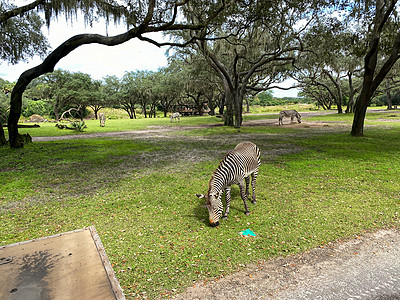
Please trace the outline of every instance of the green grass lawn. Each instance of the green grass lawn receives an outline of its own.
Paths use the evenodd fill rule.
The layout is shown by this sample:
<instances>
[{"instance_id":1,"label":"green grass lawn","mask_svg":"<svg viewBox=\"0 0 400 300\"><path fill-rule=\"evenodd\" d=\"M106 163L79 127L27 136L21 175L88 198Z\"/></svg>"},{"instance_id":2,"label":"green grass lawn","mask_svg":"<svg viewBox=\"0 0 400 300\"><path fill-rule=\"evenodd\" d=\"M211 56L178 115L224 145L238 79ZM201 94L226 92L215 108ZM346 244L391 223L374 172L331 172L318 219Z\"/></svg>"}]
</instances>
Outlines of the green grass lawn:
<instances>
[{"instance_id":1,"label":"green grass lawn","mask_svg":"<svg viewBox=\"0 0 400 300\"><path fill-rule=\"evenodd\" d=\"M0 220L1 224L0 245L7 244L95 225L127 299L168 297L201 280L215 280L258 261L300 252L338 239L349 238L367 231L399 225L400 184L397 177L400 169L400 133L394 117L384 117L393 113L368 114L364 138L354 138L349 135L349 127L293 128L274 126L243 127L239 129L215 127L170 134L166 137L144 135L134 139L119 137L32 143L21 149L0 148ZM257 185L258 201L256 205L249 203L250 216L245 216L243 204L236 186L232 189L231 211L228 220L223 220L218 228L211 228L208 223L208 214L203 202L194 193L205 193L212 172L227 151L243 140L251 140L261 148L262 160ZM213 117L182 118L179 124L170 124L169 119L159 118L151 120L108 120L104 129L89 121L87 132L98 132L102 130L139 130L155 126L169 126L221 124L221 120ZM314 116L312 120L351 122L348 115ZM45 130L53 136L58 129L44 127L26 130L33 136L45 135ZM238 233L249 228L257 234L255 238L243 238ZM263 117L249 115L248 120ZM44 131L38 135L37 129Z\"/></svg>"}]
</instances>

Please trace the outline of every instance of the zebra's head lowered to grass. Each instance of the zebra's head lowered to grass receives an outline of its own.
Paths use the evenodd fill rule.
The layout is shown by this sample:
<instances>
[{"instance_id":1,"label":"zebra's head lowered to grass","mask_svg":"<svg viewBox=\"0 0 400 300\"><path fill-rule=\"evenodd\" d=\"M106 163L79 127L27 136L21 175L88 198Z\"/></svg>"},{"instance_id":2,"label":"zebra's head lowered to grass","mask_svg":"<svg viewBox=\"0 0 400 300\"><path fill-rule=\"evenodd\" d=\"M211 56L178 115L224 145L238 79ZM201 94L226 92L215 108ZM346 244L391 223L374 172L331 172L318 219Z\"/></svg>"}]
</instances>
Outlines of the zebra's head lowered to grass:
<instances>
[{"instance_id":1,"label":"zebra's head lowered to grass","mask_svg":"<svg viewBox=\"0 0 400 300\"><path fill-rule=\"evenodd\" d=\"M279 119L279 125L283 125L283 121L282 121L284 117L289 117L291 118L291 122L293 122L293 121L296 116L298 123L301 123L301 115L295 110L284 110L280 112Z\"/></svg>"},{"instance_id":2,"label":"zebra's head lowered to grass","mask_svg":"<svg viewBox=\"0 0 400 300\"><path fill-rule=\"evenodd\" d=\"M206 198L206 204L209 214L209 219L211 227L215 227L219 225L219 220L223 212L223 206L221 198L224 191L226 192L226 207L225 212L222 217L224 220L228 217L231 198L231 184L238 184L239 186L241 197L244 203L246 216L250 214L246 201L250 193L249 188L250 177L251 177L252 193L252 204L256 203L255 187L258 170L260 163L260 151L256 145L251 142L242 142L236 146L233 150L229 151L221 161L211 177L208 191L206 195L200 194L195 194L200 198Z\"/></svg>"},{"instance_id":3,"label":"zebra's head lowered to grass","mask_svg":"<svg viewBox=\"0 0 400 300\"><path fill-rule=\"evenodd\" d=\"M223 210L223 206L221 198L223 192L222 190L217 193L209 193L205 195L203 194L197 194L195 195L199 198L205 198L206 200L206 206L208 210L209 216L210 226L215 227L219 225L219 220L221 217Z\"/></svg>"}]
</instances>

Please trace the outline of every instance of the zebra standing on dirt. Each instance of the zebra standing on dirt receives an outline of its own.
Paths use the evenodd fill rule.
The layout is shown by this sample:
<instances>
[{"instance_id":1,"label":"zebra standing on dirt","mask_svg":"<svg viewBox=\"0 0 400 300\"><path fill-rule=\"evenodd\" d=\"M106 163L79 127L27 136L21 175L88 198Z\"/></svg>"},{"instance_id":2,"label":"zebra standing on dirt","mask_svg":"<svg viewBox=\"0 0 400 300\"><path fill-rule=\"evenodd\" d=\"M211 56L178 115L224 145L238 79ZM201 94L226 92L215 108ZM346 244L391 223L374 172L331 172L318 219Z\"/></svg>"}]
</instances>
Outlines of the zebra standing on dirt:
<instances>
[{"instance_id":1,"label":"zebra standing on dirt","mask_svg":"<svg viewBox=\"0 0 400 300\"><path fill-rule=\"evenodd\" d=\"M200 194L196 194L197 197L202 198L206 198L206 204L209 214L209 220L212 227L218 226L223 210L223 206L221 197L225 188L226 196L226 207L225 212L222 218L225 219L228 217L231 198L231 184L238 184L240 189L241 197L244 203L245 209L245 214L250 215L246 201L249 194L249 188L250 174L252 178L252 203L255 204L256 202L255 188L258 171L260 164L260 150L254 143L248 142L242 142L236 146L233 150L229 151L219 164L209 181L209 188L206 195ZM246 184L246 188L245 189L244 180Z\"/></svg>"},{"instance_id":2,"label":"zebra standing on dirt","mask_svg":"<svg viewBox=\"0 0 400 300\"><path fill-rule=\"evenodd\" d=\"M176 112L172 114L170 118L170 123L172 123L172 121L177 119L178 123L180 120L180 116L181 116L179 112Z\"/></svg>"},{"instance_id":3,"label":"zebra standing on dirt","mask_svg":"<svg viewBox=\"0 0 400 300\"><path fill-rule=\"evenodd\" d=\"M297 119L298 123L301 123L301 115L295 110L282 110L279 115L279 125L283 125L282 119L285 117L289 117L291 118L291 122L293 122L295 116Z\"/></svg>"}]
</instances>

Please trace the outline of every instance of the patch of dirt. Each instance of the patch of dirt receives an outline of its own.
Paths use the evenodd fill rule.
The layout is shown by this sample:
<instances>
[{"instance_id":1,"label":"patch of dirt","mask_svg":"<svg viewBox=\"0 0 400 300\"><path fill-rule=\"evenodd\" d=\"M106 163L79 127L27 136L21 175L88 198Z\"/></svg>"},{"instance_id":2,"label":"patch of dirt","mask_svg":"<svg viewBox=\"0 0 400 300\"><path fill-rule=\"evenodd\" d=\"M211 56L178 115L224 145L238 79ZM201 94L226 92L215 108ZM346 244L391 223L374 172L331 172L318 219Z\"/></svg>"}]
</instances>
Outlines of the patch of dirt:
<instances>
[{"instance_id":1,"label":"patch of dirt","mask_svg":"<svg viewBox=\"0 0 400 300\"><path fill-rule=\"evenodd\" d=\"M314 121L310 121L299 123L297 121L293 122L287 121L282 124L284 125L279 125L276 120L267 119L265 120L257 120L247 121L243 123L243 127L269 126L287 127L294 128L317 128L324 127L341 126L345 125L347 126L348 125L341 121L340 122L330 121L322 122Z\"/></svg>"},{"instance_id":2,"label":"patch of dirt","mask_svg":"<svg viewBox=\"0 0 400 300\"><path fill-rule=\"evenodd\" d=\"M74 135L70 135L46 137L32 137L32 141L35 142L53 141L71 139L79 139L105 137L124 138L130 137L135 138L139 137L144 138L157 138L159 137L168 138L168 133L173 132L190 130L195 129L203 129L224 126L221 124L203 124L205 125L191 126L149 126L149 128L145 130L131 131L111 132L93 133ZM290 119L286 118L282 127L307 128L313 128L330 127L344 125L340 122L319 122L309 121L300 123L296 122L290 122ZM277 119L267 119L263 120L255 120L243 122L242 127L264 126L280 126ZM310 116L332 113L333 112L306 112L302 114L303 118ZM188 139L190 137L184 137Z\"/></svg>"}]
</instances>

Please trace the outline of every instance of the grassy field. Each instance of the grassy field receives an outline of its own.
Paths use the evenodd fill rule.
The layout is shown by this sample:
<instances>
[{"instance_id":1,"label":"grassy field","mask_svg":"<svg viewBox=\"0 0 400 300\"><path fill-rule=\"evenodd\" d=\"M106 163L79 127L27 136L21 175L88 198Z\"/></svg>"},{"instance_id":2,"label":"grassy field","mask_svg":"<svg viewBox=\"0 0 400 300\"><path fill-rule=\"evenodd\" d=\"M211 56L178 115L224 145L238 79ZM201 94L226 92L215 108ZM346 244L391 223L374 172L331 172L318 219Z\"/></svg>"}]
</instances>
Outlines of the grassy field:
<instances>
[{"instance_id":1,"label":"grassy field","mask_svg":"<svg viewBox=\"0 0 400 300\"><path fill-rule=\"evenodd\" d=\"M302 124L313 121L324 122L330 126L306 127L273 126L260 123L256 126L243 126L240 130L215 126L192 130L100 138L35 142L18 151L0 147L0 220L1 224L0 245L41 237L94 225L97 230L127 298L161 298L171 296L198 281L212 281L241 269L246 265L278 256L297 253L339 239L348 238L376 229L399 225L400 184L398 178L400 167L400 112L368 113L364 138L350 138L351 115L337 114L304 118ZM233 199L229 219L221 222L218 228L208 226L208 214L203 202L194 193L205 193L212 172L227 151L243 140L253 141L261 148L262 160L257 185L258 203L249 205L251 216L245 216L243 204L236 186L231 190ZM96 121L89 121L87 133L115 130L122 131L186 125L221 125L221 120L214 117L183 118L179 124L170 124L168 119L108 120L105 128L100 128ZM60 130L51 125L24 131L34 136L57 135ZM277 115L248 115L245 120L267 120ZM239 232L249 228L257 234L255 238L242 238Z\"/></svg>"}]
</instances>

